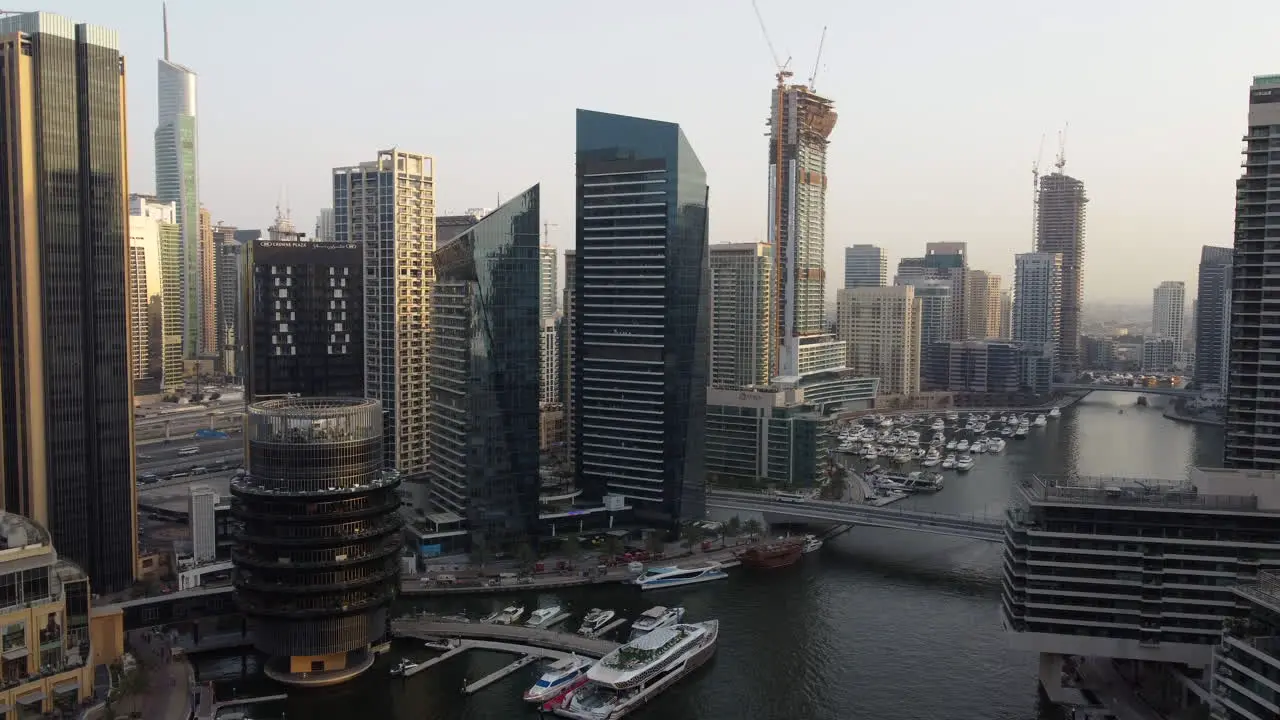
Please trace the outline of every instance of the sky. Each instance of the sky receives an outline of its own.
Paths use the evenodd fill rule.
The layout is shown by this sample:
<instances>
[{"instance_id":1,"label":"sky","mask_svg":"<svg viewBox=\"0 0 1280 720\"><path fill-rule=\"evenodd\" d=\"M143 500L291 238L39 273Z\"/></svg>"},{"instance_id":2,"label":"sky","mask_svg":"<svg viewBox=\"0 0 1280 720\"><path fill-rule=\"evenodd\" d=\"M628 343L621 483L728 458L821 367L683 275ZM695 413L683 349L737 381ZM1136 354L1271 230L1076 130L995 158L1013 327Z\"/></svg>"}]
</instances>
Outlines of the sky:
<instances>
[{"instance_id":1,"label":"sky","mask_svg":"<svg viewBox=\"0 0 1280 720\"><path fill-rule=\"evenodd\" d=\"M1052 169L1064 125L1066 171L1088 187L1085 300L1150 302L1152 289L1163 280L1185 280L1193 297L1200 246L1232 244L1234 196L1252 75L1279 72L1271 2L1172 3L1143 0L1028 3L1022 0L898 0L886 4L840 0L757 0L774 46L804 83L817 65L816 89L834 100L840 116L830 144L826 263L831 297L843 278L843 247L867 242L887 248L892 271L899 258L922 254L928 241L967 241L972 267L998 273L1012 285L1013 254L1031 249L1033 161ZM171 57L199 73L200 194L215 219L242 227L266 227L284 190L298 227L310 231L319 208L330 206L330 169L373 159L378 150L396 146L435 157L438 213L490 206L539 182L552 245L573 247L574 110L578 107L679 122L709 174L711 242L766 240L767 120L776 66L749 0L648 0L636 4L577 0L362 0L174 0L168 4ZM152 192L157 60L163 49L159 0L66 0L37 8L119 30L127 65L131 191ZM824 25L828 31L820 60L816 54Z\"/></svg>"}]
</instances>

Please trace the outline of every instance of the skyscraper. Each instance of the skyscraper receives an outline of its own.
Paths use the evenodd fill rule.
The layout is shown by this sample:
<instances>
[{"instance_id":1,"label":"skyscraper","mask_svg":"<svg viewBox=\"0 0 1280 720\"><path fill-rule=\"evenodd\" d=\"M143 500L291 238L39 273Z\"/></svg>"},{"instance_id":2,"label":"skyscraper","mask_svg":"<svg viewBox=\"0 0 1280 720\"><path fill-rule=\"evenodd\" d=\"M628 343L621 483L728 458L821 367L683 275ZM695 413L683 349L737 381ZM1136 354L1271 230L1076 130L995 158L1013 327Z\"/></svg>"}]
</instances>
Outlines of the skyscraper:
<instances>
[{"instance_id":1,"label":"skyscraper","mask_svg":"<svg viewBox=\"0 0 1280 720\"><path fill-rule=\"evenodd\" d=\"M195 360L205 347L204 290L203 284L205 277L200 245L200 207L198 187L197 74L190 69L169 60L169 38L166 8L164 20L164 56L158 62L158 124L154 135L156 196L161 202L174 202L183 249L184 263L182 298L184 305L184 356L189 360Z\"/></svg>"},{"instance_id":2,"label":"skyscraper","mask_svg":"<svg viewBox=\"0 0 1280 720\"><path fill-rule=\"evenodd\" d=\"M1061 328L1058 349L1057 372L1073 374L1079 370L1081 361L1080 340L1080 328L1083 297L1083 275L1086 204L1088 199L1082 182L1063 173L1061 162L1057 171L1040 177L1037 202L1036 251L1040 253L1056 253L1062 255L1062 299L1060 305Z\"/></svg>"},{"instance_id":3,"label":"skyscraper","mask_svg":"<svg viewBox=\"0 0 1280 720\"><path fill-rule=\"evenodd\" d=\"M160 290L160 302L157 310L153 294L150 312L151 323L159 325L152 330L153 340L159 339L159 347L152 352L152 360L159 363L161 392L172 394L184 388L185 370L183 346L184 315L183 284L184 260L180 229L176 222L175 203L161 203L152 196L133 194L130 198L130 224L139 226L143 233L156 235L159 248Z\"/></svg>"},{"instance_id":4,"label":"skyscraper","mask_svg":"<svg viewBox=\"0 0 1280 720\"><path fill-rule=\"evenodd\" d=\"M1280 139L1280 75L1255 76L1250 91L1243 177L1236 181L1237 195L1234 250L1230 275L1230 344L1228 372L1225 382L1227 393L1224 464L1228 467L1280 470L1280 450L1271 438L1280 422L1280 406L1272 399L1280 395L1280 382L1268 366L1273 348L1280 344L1280 331L1273 327L1268 303L1280 294L1280 277L1274 257L1280 250L1280 216L1269 214L1269 176L1280 175L1280 160L1273 155L1272 144Z\"/></svg>"},{"instance_id":5,"label":"skyscraper","mask_svg":"<svg viewBox=\"0 0 1280 720\"><path fill-rule=\"evenodd\" d=\"M914 279L934 279L947 281L951 289L950 315L950 339L965 339L968 335L967 315L968 307L967 277L968 273L967 244L962 242L931 242L926 244L926 253L923 257L905 258L900 260L895 278L895 285L914 284Z\"/></svg>"},{"instance_id":6,"label":"skyscraper","mask_svg":"<svg viewBox=\"0 0 1280 720\"><path fill-rule=\"evenodd\" d=\"M1182 351L1184 338L1185 283L1181 281L1164 281L1153 290L1152 331L1155 336L1172 339L1175 362Z\"/></svg>"},{"instance_id":7,"label":"skyscraper","mask_svg":"<svg viewBox=\"0 0 1280 720\"><path fill-rule=\"evenodd\" d=\"M767 385L770 381L771 355L777 350L772 338L773 289L772 275L774 268L773 246L762 243L725 243L711 245L709 250L712 294L711 387L728 389Z\"/></svg>"},{"instance_id":8,"label":"skyscraper","mask_svg":"<svg viewBox=\"0 0 1280 720\"><path fill-rule=\"evenodd\" d=\"M334 212L333 208L321 208L317 217L313 239L320 241L333 241L334 237Z\"/></svg>"},{"instance_id":9,"label":"skyscraper","mask_svg":"<svg viewBox=\"0 0 1280 720\"><path fill-rule=\"evenodd\" d=\"M554 246L546 245L541 245L539 249L539 280L540 320L550 320L554 318L559 300L558 296L558 281L557 250Z\"/></svg>"},{"instance_id":10,"label":"skyscraper","mask_svg":"<svg viewBox=\"0 0 1280 720\"><path fill-rule=\"evenodd\" d=\"M571 249L564 251L565 283L563 291L563 320L561 342L563 353L561 357L561 389L564 407L565 446L567 459L572 467L576 455L575 444L572 439L574 433L575 401L576 353L575 328L577 313L576 290L576 250Z\"/></svg>"},{"instance_id":11,"label":"skyscraper","mask_svg":"<svg viewBox=\"0 0 1280 720\"><path fill-rule=\"evenodd\" d=\"M1233 258L1233 250L1229 248L1204 246L1202 250L1199 268L1196 310L1194 318L1196 361L1194 379L1197 385L1203 389L1225 390L1230 342L1231 310L1231 282Z\"/></svg>"},{"instance_id":12,"label":"skyscraper","mask_svg":"<svg viewBox=\"0 0 1280 720\"><path fill-rule=\"evenodd\" d=\"M540 187L535 185L491 213L434 252L436 279L431 292L434 329L431 340L431 422L430 499L435 509L464 517L472 548L511 550L535 535L539 508L539 393L541 280L540 223Z\"/></svg>"},{"instance_id":13,"label":"skyscraper","mask_svg":"<svg viewBox=\"0 0 1280 720\"><path fill-rule=\"evenodd\" d=\"M419 481L426 474L429 448L429 297L435 276L431 258L435 248L434 162L431 157L395 149L379 151L375 160L333 170L335 240L339 243L353 243L364 249L365 395L380 401L386 424L384 435L388 465L399 470L408 482L415 506L425 507L425 489Z\"/></svg>"},{"instance_id":14,"label":"skyscraper","mask_svg":"<svg viewBox=\"0 0 1280 720\"><path fill-rule=\"evenodd\" d=\"M709 367L710 303L707 235L708 195L704 169L678 124L581 110L577 114L576 209L575 330L573 438L576 480L588 498L599 499L606 494L623 496L640 520L674 529L680 520L703 517L705 505L703 448ZM620 226L618 216L631 216Z\"/></svg>"},{"instance_id":15,"label":"skyscraper","mask_svg":"<svg viewBox=\"0 0 1280 720\"><path fill-rule=\"evenodd\" d=\"M934 343L952 340L951 326L952 322L951 304L952 300L952 286L950 281L920 276L899 276L895 278L895 285L909 285L913 287L915 296L921 303L921 347L925 348Z\"/></svg>"},{"instance_id":16,"label":"skyscraper","mask_svg":"<svg viewBox=\"0 0 1280 720\"><path fill-rule=\"evenodd\" d=\"M775 248L777 295L775 316L778 370L771 375L792 378L845 366L845 345L826 332L825 307L825 204L827 188L827 147L837 119L833 101L818 95L805 86L780 84L773 93L769 140L769 241Z\"/></svg>"},{"instance_id":17,"label":"skyscraper","mask_svg":"<svg viewBox=\"0 0 1280 720\"><path fill-rule=\"evenodd\" d=\"M1000 293L1000 316L999 333L997 337L1001 339L1012 339L1013 298L1011 290L1007 289L1002 289Z\"/></svg>"},{"instance_id":18,"label":"skyscraper","mask_svg":"<svg viewBox=\"0 0 1280 720\"><path fill-rule=\"evenodd\" d=\"M145 395L159 392L162 378L161 362L163 350L161 333L162 327L162 295L160 237L159 223L149 218L135 216L131 214L129 218L129 299L131 368L135 395ZM153 308L156 316L153 323Z\"/></svg>"},{"instance_id":19,"label":"skyscraper","mask_svg":"<svg viewBox=\"0 0 1280 720\"><path fill-rule=\"evenodd\" d=\"M21 513L49 529L56 549L83 567L100 593L123 590L133 582L137 547L132 388L130 368L128 233L124 66L116 32L43 12L0 16L0 200L0 297L7 298L0 306L0 486L5 511Z\"/></svg>"},{"instance_id":20,"label":"skyscraper","mask_svg":"<svg viewBox=\"0 0 1280 720\"><path fill-rule=\"evenodd\" d=\"M888 395L911 395L920 390L921 322L922 307L910 284L889 287L845 289L837 292L837 334L840 340L849 344L848 366L860 375L879 378L879 392Z\"/></svg>"},{"instance_id":21,"label":"skyscraper","mask_svg":"<svg viewBox=\"0 0 1280 720\"><path fill-rule=\"evenodd\" d=\"M968 339L990 339L1000 337L1000 303L1001 279L998 275L980 270L969 270L965 279L967 299L966 320Z\"/></svg>"},{"instance_id":22,"label":"skyscraper","mask_svg":"<svg viewBox=\"0 0 1280 720\"><path fill-rule=\"evenodd\" d=\"M201 274L200 285L200 320L201 324L200 343L200 357L205 358L215 358L219 353L217 323L216 256L214 229L210 212L201 206L198 217L198 229L199 237L198 248Z\"/></svg>"},{"instance_id":23,"label":"skyscraper","mask_svg":"<svg viewBox=\"0 0 1280 720\"><path fill-rule=\"evenodd\" d=\"M1023 253L1015 256L1015 295L1012 316L1012 338L1017 341L1039 343L1051 342L1057 345L1061 339L1061 311L1062 255L1057 253Z\"/></svg>"},{"instance_id":24,"label":"skyscraper","mask_svg":"<svg viewBox=\"0 0 1280 720\"><path fill-rule=\"evenodd\" d=\"M239 378L243 371L241 318L244 283L245 255L243 246L235 239L237 228L219 222L213 229L215 259L216 321L217 369L230 378Z\"/></svg>"},{"instance_id":25,"label":"skyscraper","mask_svg":"<svg viewBox=\"0 0 1280 720\"><path fill-rule=\"evenodd\" d=\"M882 287L888 285L888 256L882 248L867 244L857 244L845 248L845 264L844 289L851 289L863 287Z\"/></svg>"}]
</instances>

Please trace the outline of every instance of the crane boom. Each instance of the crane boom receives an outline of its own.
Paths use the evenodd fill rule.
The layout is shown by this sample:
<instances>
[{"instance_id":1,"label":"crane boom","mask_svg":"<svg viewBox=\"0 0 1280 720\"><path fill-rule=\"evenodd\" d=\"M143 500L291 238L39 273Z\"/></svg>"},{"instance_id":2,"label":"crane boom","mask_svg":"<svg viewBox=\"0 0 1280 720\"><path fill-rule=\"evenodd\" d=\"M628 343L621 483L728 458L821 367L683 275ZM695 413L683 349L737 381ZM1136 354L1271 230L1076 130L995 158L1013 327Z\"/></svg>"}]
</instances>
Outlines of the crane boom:
<instances>
[{"instance_id":1,"label":"crane boom","mask_svg":"<svg viewBox=\"0 0 1280 720\"><path fill-rule=\"evenodd\" d=\"M808 84L810 89L816 91L816 77L818 73L820 60L825 42L825 38L827 31L827 26L824 26L821 33L820 40L812 72L809 78Z\"/></svg>"},{"instance_id":2,"label":"crane boom","mask_svg":"<svg viewBox=\"0 0 1280 720\"><path fill-rule=\"evenodd\" d=\"M756 0L752 0L752 6L775 65L781 73L785 66L780 62L778 54L772 42Z\"/></svg>"},{"instance_id":3,"label":"crane boom","mask_svg":"<svg viewBox=\"0 0 1280 720\"><path fill-rule=\"evenodd\" d=\"M1055 167L1059 173L1062 173L1065 167L1066 160L1065 153L1066 139L1069 123L1064 123L1064 127L1058 134L1059 150L1055 162Z\"/></svg>"}]
</instances>

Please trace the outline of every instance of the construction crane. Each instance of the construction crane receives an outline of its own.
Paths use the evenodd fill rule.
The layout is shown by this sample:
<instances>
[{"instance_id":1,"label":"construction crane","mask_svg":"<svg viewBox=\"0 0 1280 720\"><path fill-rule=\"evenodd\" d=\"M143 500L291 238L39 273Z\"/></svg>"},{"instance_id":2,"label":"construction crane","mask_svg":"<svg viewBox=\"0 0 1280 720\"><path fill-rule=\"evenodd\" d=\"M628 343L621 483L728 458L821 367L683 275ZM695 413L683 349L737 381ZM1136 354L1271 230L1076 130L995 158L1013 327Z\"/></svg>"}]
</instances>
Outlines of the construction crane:
<instances>
[{"instance_id":1,"label":"construction crane","mask_svg":"<svg viewBox=\"0 0 1280 720\"><path fill-rule=\"evenodd\" d=\"M1056 170L1059 174L1063 173L1066 161L1065 154L1066 136L1069 123L1064 123L1064 127L1058 134L1058 143L1059 147L1057 156L1055 162L1055 166Z\"/></svg>"},{"instance_id":2,"label":"construction crane","mask_svg":"<svg viewBox=\"0 0 1280 720\"><path fill-rule=\"evenodd\" d=\"M827 26L824 26L821 34L813 69L808 81L808 86L812 92L816 92L816 77L818 73L820 61L825 42L825 38L827 31Z\"/></svg>"},{"instance_id":3,"label":"construction crane","mask_svg":"<svg viewBox=\"0 0 1280 720\"><path fill-rule=\"evenodd\" d=\"M1032 163L1033 184L1032 223L1032 252L1037 251L1038 243L1038 229L1039 189L1040 169L1042 164L1043 158L1045 139L1045 135L1042 134L1036 159Z\"/></svg>"}]
</instances>

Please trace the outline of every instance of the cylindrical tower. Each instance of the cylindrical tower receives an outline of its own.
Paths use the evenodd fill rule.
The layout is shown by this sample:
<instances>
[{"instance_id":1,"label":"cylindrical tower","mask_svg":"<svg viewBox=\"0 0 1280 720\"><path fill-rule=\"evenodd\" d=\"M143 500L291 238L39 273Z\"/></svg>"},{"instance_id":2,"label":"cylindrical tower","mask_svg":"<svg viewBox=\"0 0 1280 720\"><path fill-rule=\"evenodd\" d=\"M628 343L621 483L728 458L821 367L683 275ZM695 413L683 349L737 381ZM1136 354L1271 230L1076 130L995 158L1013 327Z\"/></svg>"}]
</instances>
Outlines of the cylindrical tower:
<instances>
[{"instance_id":1,"label":"cylindrical tower","mask_svg":"<svg viewBox=\"0 0 1280 720\"><path fill-rule=\"evenodd\" d=\"M382 410L377 400L337 398L299 398L258 402L248 407L245 434L249 457L246 470L232 480L233 513L244 525L233 552L235 596L238 606L250 621L256 648L271 657L264 671L275 680L296 685L334 684L352 678L373 664L369 647L385 638L389 608L397 591L399 554L402 546L398 473L383 469Z\"/></svg>"}]
</instances>

